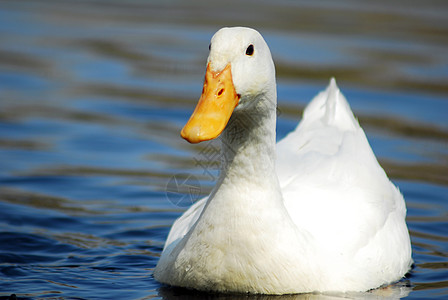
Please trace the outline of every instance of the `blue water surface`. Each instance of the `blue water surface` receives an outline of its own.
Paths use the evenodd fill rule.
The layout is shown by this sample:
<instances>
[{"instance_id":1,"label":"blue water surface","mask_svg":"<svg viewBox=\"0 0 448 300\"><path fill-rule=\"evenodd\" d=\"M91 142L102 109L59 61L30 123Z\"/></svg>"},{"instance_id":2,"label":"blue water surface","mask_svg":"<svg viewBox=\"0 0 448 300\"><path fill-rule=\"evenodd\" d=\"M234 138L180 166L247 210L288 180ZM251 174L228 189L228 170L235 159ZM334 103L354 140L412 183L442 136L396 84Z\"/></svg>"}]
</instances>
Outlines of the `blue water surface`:
<instances>
[{"instance_id":1,"label":"blue water surface","mask_svg":"<svg viewBox=\"0 0 448 300\"><path fill-rule=\"evenodd\" d=\"M448 6L442 1L375 1L261 1L149 1L89 0L83 1L29 0L17 1L0 1L0 299L9 299L13 293L19 299L248 299L286 298L291 299L446 299L448 295L448 26ZM401 282L379 290L358 294L263 296L205 294L162 286L151 277L171 225L186 209L186 205L209 192L217 175L217 164L204 164L203 146L193 146L180 139L179 132L191 113L202 89L209 39L220 26L252 26L262 33L270 46L276 66L279 99L277 137L281 139L298 124L304 107L334 77L366 132L374 152L393 182L398 185L406 200L408 211L407 220L412 239L414 268ZM184 191L172 191L171 181L186 177L198 180L199 194L192 198Z\"/></svg>"}]
</instances>

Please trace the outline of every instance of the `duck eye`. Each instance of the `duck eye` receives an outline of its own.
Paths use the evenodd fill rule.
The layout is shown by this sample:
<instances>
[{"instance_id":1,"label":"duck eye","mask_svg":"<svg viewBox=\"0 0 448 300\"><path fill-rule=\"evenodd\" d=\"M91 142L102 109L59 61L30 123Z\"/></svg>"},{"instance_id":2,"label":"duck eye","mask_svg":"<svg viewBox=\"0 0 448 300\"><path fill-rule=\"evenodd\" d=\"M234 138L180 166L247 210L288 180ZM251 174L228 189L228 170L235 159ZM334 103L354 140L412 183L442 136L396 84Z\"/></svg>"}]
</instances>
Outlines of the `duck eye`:
<instances>
[{"instance_id":1,"label":"duck eye","mask_svg":"<svg viewBox=\"0 0 448 300\"><path fill-rule=\"evenodd\" d=\"M254 47L251 43L251 46L250 44L246 50L246 55L251 56L253 55L254 51Z\"/></svg>"},{"instance_id":2,"label":"duck eye","mask_svg":"<svg viewBox=\"0 0 448 300\"><path fill-rule=\"evenodd\" d=\"M209 51L211 50L211 42L208 47Z\"/></svg>"}]
</instances>

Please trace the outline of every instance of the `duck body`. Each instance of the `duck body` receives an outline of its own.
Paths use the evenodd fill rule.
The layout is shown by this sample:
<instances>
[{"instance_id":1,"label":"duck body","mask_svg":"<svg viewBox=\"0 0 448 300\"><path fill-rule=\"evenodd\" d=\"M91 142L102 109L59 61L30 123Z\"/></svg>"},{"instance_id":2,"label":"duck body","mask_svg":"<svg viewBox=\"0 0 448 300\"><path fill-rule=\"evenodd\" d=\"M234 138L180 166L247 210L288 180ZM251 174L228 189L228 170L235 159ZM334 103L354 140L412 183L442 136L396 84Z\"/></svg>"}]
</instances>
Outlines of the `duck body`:
<instances>
[{"instance_id":1,"label":"duck body","mask_svg":"<svg viewBox=\"0 0 448 300\"><path fill-rule=\"evenodd\" d=\"M275 72L269 49L261 36L255 30L244 28L224 28L213 37L208 66L218 74L230 64L237 103L220 135L222 143L222 160L220 178L209 196L195 203L173 225L154 273L155 278L162 283L205 291L265 294L289 294L293 293L365 291L398 281L408 272L412 263L410 241L405 219L406 209L403 197L398 190L389 180L377 161L362 129L354 117L348 104L332 79L327 89L314 98L305 110L302 120L296 129L276 144L275 140L276 108ZM191 119L182 132L188 140L197 140L204 130ZM249 49L250 45L256 50L251 56ZM245 72L252 72L258 76L246 76ZM204 91L213 84L205 82ZM188 137L189 132L195 133L192 138ZM221 95L222 89L218 88L217 95ZM189 123L194 125L188 130Z\"/></svg>"}]
</instances>

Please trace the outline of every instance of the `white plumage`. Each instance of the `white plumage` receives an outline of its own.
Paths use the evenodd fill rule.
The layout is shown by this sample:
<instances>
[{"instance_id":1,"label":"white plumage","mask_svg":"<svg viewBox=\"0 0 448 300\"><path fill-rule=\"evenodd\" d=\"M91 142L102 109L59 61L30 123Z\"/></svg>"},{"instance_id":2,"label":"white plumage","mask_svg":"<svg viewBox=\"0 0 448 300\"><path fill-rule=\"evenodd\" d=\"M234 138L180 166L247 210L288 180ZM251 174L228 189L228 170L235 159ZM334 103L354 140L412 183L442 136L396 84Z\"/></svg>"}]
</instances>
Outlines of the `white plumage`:
<instances>
[{"instance_id":1,"label":"white plumage","mask_svg":"<svg viewBox=\"0 0 448 300\"><path fill-rule=\"evenodd\" d=\"M213 70L220 71L230 63L235 91L241 98L221 136L223 143L220 179L209 196L197 202L174 223L166 242L162 255L154 273L155 278L162 283L206 291L275 294L340 291L365 291L398 281L408 272L412 263L410 239L405 221L406 210L404 200L397 188L391 183L377 161L363 131L333 79L327 89L315 97L305 109L302 120L296 129L275 145L276 97L275 71L269 49L260 34L252 29L238 27L220 29L213 38L208 62ZM249 45L253 45L255 54L248 56L245 51Z\"/></svg>"}]
</instances>

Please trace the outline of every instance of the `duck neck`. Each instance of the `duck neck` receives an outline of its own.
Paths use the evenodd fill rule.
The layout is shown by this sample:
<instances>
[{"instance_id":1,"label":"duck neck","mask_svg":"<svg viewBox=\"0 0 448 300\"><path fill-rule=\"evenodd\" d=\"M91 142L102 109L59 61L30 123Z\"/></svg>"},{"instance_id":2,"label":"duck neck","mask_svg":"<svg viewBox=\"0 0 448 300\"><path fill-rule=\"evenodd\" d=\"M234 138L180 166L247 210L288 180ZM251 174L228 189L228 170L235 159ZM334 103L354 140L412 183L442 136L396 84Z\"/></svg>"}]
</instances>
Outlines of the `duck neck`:
<instances>
[{"instance_id":1,"label":"duck neck","mask_svg":"<svg viewBox=\"0 0 448 300\"><path fill-rule=\"evenodd\" d=\"M250 185L255 184L257 185L278 182L275 169L276 118L276 103L271 103L266 99L256 99L252 107L248 107L234 112L221 138L222 143L221 152L222 156L220 179L225 181L225 178L238 180L232 180L232 184Z\"/></svg>"}]
</instances>

